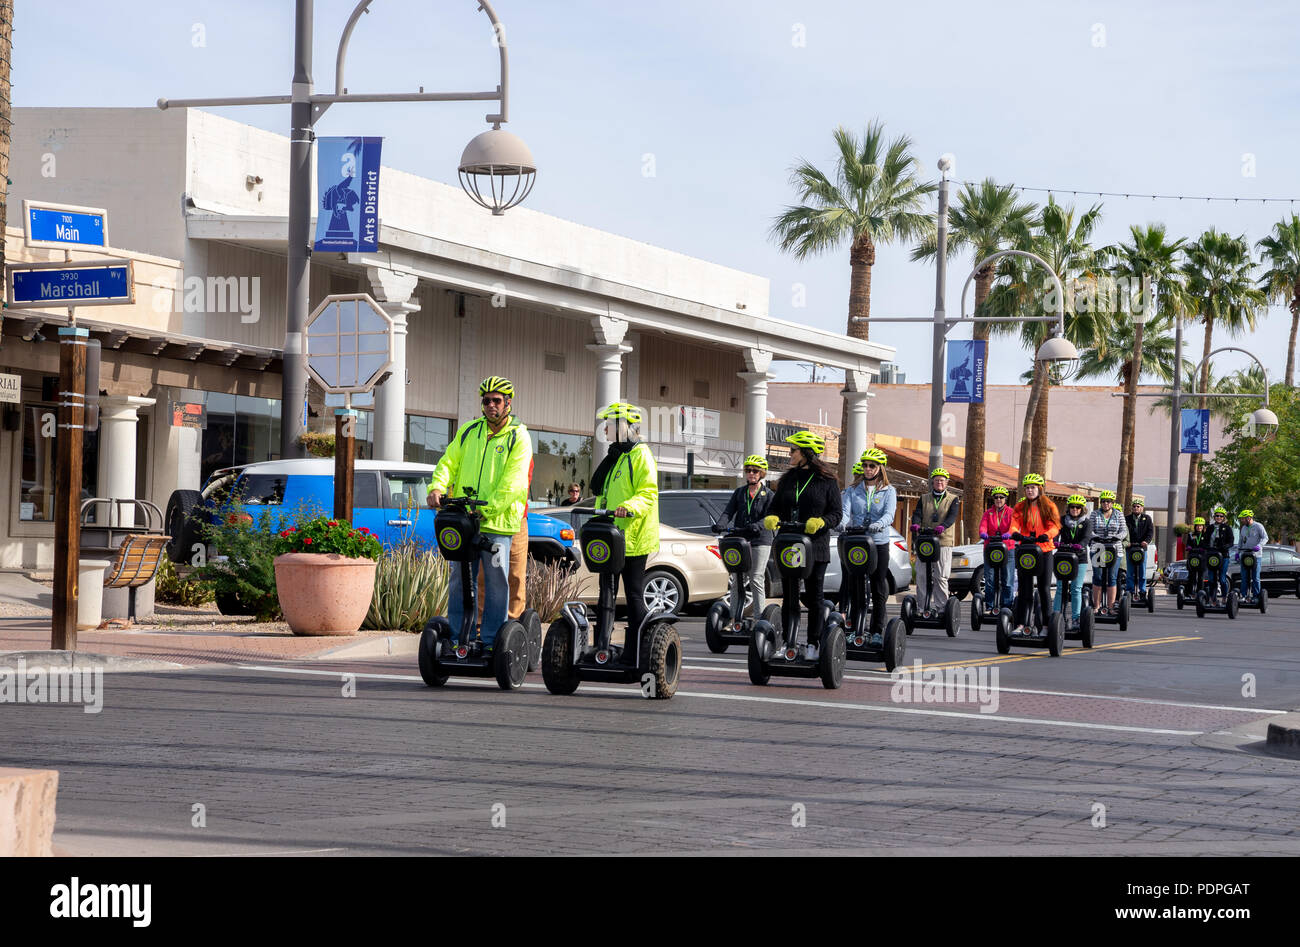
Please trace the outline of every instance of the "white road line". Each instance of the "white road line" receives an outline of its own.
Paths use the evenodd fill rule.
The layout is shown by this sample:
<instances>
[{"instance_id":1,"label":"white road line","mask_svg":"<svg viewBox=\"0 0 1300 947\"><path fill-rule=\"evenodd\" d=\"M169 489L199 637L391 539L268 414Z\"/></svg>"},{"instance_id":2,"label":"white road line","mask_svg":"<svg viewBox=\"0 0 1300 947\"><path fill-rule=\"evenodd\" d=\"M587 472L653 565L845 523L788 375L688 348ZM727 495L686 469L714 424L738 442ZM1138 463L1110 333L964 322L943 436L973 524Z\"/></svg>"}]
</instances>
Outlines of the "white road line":
<instances>
[{"instance_id":1,"label":"white road line","mask_svg":"<svg viewBox=\"0 0 1300 947\"><path fill-rule=\"evenodd\" d=\"M294 855L299 855L346 851L346 848L321 848L323 849L274 851L264 852L242 852L211 854L207 853L194 855L189 857L215 858L226 857L248 857Z\"/></svg>"},{"instance_id":2,"label":"white road line","mask_svg":"<svg viewBox=\"0 0 1300 947\"><path fill-rule=\"evenodd\" d=\"M678 691L675 697L698 698L812 707L949 718L1056 727L1162 735L1199 736L1206 731L1165 729L1107 724L1001 716L994 714L971 713L802 699L769 697L744 694L715 694ZM339 677L346 672L262 666L237 666L243 670ZM609 694L642 700L639 689L633 686L612 687L586 684L582 692ZM417 674L411 676L356 673L355 678L423 682ZM471 678L457 678L457 684L468 683L496 687L495 681ZM542 690L544 684L524 683L524 688Z\"/></svg>"}]
</instances>

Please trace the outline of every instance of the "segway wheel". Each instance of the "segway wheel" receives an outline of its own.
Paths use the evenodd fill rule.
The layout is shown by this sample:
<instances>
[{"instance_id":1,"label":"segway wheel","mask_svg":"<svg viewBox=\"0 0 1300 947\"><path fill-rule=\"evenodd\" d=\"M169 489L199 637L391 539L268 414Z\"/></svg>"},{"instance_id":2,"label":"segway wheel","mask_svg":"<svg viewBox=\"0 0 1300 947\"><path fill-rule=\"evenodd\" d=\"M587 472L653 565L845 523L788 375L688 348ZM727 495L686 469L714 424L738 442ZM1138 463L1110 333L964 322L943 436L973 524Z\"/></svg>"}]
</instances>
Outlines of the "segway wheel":
<instances>
[{"instance_id":1,"label":"segway wheel","mask_svg":"<svg viewBox=\"0 0 1300 947\"><path fill-rule=\"evenodd\" d=\"M780 628L782 624L781 609L781 605L773 603L764 608L761 614L761 620L767 622L774 629Z\"/></svg>"},{"instance_id":2,"label":"segway wheel","mask_svg":"<svg viewBox=\"0 0 1300 947\"><path fill-rule=\"evenodd\" d=\"M1267 590L1261 587L1258 604L1259 610L1261 615L1266 613L1267 607L1268 595Z\"/></svg>"},{"instance_id":3,"label":"segway wheel","mask_svg":"<svg viewBox=\"0 0 1300 947\"><path fill-rule=\"evenodd\" d=\"M882 649L884 653L885 669L890 672L903 665L906 646L906 632L901 620L896 618L889 621L883 634Z\"/></svg>"},{"instance_id":4,"label":"segway wheel","mask_svg":"<svg viewBox=\"0 0 1300 947\"><path fill-rule=\"evenodd\" d=\"M1004 608L999 613L996 620L995 629L996 646L999 654L1009 654L1011 647L1010 633L1011 627L1011 617Z\"/></svg>"},{"instance_id":5,"label":"segway wheel","mask_svg":"<svg viewBox=\"0 0 1300 947\"><path fill-rule=\"evenodd\" d=\"M1226 604L1227 612L1229 619L1236 620L1239 608L1239 601L1237 592L1233 591L1229 593Z\"/></svg>"},{"instance_id":6,"label":"segway wheel","mask_svg":"<svg viewBox=\"0 0 1300 947\"><path fill-rule=\"evenodd\" d=\"M770 677L770 673L759 651L757 641L759 632L756 631L755 637L749 643L747 655L747 664L749 676L752 684L759 686L768 684Z\"/></svg>"},{"instance_id":7,"label":"segway wheel","mask_svg":"<svg viewBox=\"0 0 1300 947\"><path fill-rule=\"evenodd\" d=\"M1146 601L1146 606L1149 613L1154 613L1154 595L1152 589L1148 588L1145 593Z\"/></svg>"},{"instance_id":8,"label":"segway wheel","mask_svg":"<svg viewBox=\"0 0 1300 947\"><path fill-rule=\"evenodd\" d=\"M719 600L714 602L706 616L704 630L707 645L711 653L718 654L726 652L729 645L721 638L722 629L729 620L729 607L724 601Z\"/></svg>"},{"instance_id":9,"label":"segway wheel","mask_svg":"<svg viewBox=\"0 0 1300 947\"><path fill-rule=\"evenodd\" d=\"M528 668L529 672L538 670L541 665L541 655L543 639L543 635L540 616L534 609L526 609L520 617L519 621L524 630L528 651Z\"/></svg>"},{"instance_id":10,"label":"segway wheel","mask_svg":"<svg viewBox=\"0 0 1300 947\"><path fill-rule=\"evenodd\" d=\"M574 631L568 619L562 617L550 625L544 641L542 657L542 670L544 684L550 693L558 695L570 695L576 691L580 683L574 664Z\"/></svg>"},{"instance_id":11,"label":"segway wheel","mask_svg":"<svg viewBox=\"0 0 1300 947\"><path fill-rule=\"evenodd\" d=\"M1054 612L1048 622L1048 646L1049 654L1053 657L1058 657L1062 654L1064 647L1065 620L1063 612Z\"/></svg>"},{"instance_id":12,"label":"segway wheel","mask_svg":"<svg viewBox=\"0 0 1300 947\"><path fill-rule=\"evenodd\" d=\"M1119 606L1118 623L1120 631L1127 631L1131 615L1131 605L1129 597L1126 593L1122 598Z\"/></svg>"},{"instance_id":13,"label":"segway wheel","mask_svg":"<svg viewBox=\"0 0 1300 947\"><path fill-rule=\"evenodd\" d=\"M425 684L430 687L442 687L451 675L442 672L437 658L438 632L440 628L445 626L445 621L438 619L432 619L427 624L421 634L418 650L418 659L421 676Z\"/></svg>"},{"instance_id":14,"label":"segway wheel","mask_svg":"<svg viewBox=\"0 0 1300 947\"><path fill-rule=\"evenodd\" d=\"M509 620L499 631L494 641L493 660L495 677L500 689L510 691L521 687L528 672L529 650L525 629L521 623Z\"/></svg>"},{"instance_id":15,"label":"segway wheel","mask_svg":"<svg viewBox=\"0 0 1300 947\"><path fill-rule=\"evenodd\" d=\"M1185 602L1183 594L1181 588L1177 591L1176 598L1177 610L1183 610Z\"/></svg>"},{"instance_id":16,"label":"segway wheel","mask_svg":"<svg viewBox=\"0 0 1300 947\"><path fill-rule=\"evenodd\" d=\"M1086 607L1081 610L1080 619L1080 640L1084 649L1091 649L1093 646L1094 634L1094 615L1091 608Z\"/></svg>"},{"instance_id":17,"label":"segway wheel","mask_svg":"<svg viewBox=\"0 0 1300 947\"><path fill-rule=\"evenodd\" d=\"M978 632L982 626L984 601L982 596L977 593L972 596L970 621L972 630Z\"/></svg>"},{"instance_id":18,"label":"segway wheel","mask_svg":"<svg viewBox=\"0 0 1300 947\"><path fill-rule=\"evenodd\" d=\"M1205 600L1203 594L1198 594L1196 600L1196 605L1195 607L1197 618L1204 618L1206 613L1205 610Z\"/></svg>"},{"instance_id":19,"label":"segway wheel","mask_svg":"<svg viewBox=\"0 0 1300 947\"><path fill-rule=\"evenodd\" d=\"M825 689L838 689L842 684L846 658L846 642L843 628L836 624L828 624L823 630L819 660L819 668L821 680Z\"/></svg>"},{"instance_id":20,"label":"segway wheel","mask_svg":"<svg viewBox=\"0 0 1300 947\"><path fill-rule=\"evenodd\" d=\"M674 625L669 622L660 621L654 623L644 632L647 642L648 666L647 675L642 678L643 693L649 700L667 700L673 697L679 686L682 661L682 651L680 637Z\"/></svg>"},{"instance_id":21,"label":"segway wheel","mask_svg":"<svg viewBox=\"0 0 1300 947\"><path fill-rule=\"evenodd\" d=\"M901 618L904 623L907 635L912 635L914 630L915 623L918 613L918 603L915 596L909 595L904 597L900 608Z\"/></svg>"},{"instance_id":22,"label":"segway wheel","mask_svg":"<svg viewBox=\"0 0 1300 947\"><path fill-rule=\"evenodd\" d=\"M945 605L944 617L945 629L948 637L956 637L960 629L960 604L958 600L950 596Z\"/></svg>"}]
</instances>

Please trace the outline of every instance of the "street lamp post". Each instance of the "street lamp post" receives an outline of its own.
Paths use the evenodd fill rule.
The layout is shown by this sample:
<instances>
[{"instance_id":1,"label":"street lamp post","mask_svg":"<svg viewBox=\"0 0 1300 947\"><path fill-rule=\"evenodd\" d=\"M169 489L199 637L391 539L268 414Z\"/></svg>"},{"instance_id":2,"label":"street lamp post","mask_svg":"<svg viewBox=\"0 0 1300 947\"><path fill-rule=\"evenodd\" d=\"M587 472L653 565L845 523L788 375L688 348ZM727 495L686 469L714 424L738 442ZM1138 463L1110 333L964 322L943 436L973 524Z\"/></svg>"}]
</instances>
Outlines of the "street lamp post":
<instances>
[{"instance_id":1,"label":"street lamp post","mask_svg":"<svg viewBox=\"0 0 1300 947\"><path fill-rule=\"evenodd\" d=\"M332 104L346 102L402 102L497 101L499 110L485 117L493 128L474 138L464 151L459 169L460 184L469 197L498 216L529 196L537 170L530 152L520 139L499 127L508 120L508 56L503 27L488 0L473 0L491 22L500 60L500 81L495 91L434 93L383 93L349 94L343 84L347 48L356 23L375 0L359 0L341 36L336 59L335 94L314 94L312 63L314 0L296 0L294 70L290 95L248 97L158 100L158 107L209 107L266 104L290 104L291 112L287 294L281 406L281 456L285 458L304 456L299 440L305 429L304 405L308 386L304 337L309 308L311 214L314 204L311 192L312 145L315 139L314 124Z\"/></svg>"},{"instance_id":2,"label":"street lamp post","mask_svg":"<svg viewBox=\"0 0 1300 947\"><path fill-rule=\"evenodd\" d=\"M953 156L946 154L939 159L938 166L941 176L938 198L936 272L936 297L933 321L932 379L942 379L944 372L944 354L943 346L948 328L946 316L946 257L948 233L949 183L948 173L953 165ZM942 416L943 390L940 385L932 384L931 399L931 425L929 469L933 470L942 466Z\"/></svg>"}]
</instances>

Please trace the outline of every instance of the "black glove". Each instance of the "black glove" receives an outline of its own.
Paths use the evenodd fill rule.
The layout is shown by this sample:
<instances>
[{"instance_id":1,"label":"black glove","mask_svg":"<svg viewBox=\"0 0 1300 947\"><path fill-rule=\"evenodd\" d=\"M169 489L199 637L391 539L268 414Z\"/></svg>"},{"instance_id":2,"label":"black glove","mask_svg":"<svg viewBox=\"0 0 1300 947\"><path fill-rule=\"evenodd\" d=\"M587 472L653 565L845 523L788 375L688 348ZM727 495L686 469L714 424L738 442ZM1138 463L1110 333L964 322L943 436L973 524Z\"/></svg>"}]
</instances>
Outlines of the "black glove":
<instances>
[{"instance_id":1,"label":"black glove","mask_svg":"<svg viewBox=\"0 0 1300 947\"><path fill-rule=\"evenodd\" d=\"M1018 532L1014 532L1010 535L1012 539L1018 542L1022 541L1025 538Z\"/></svg>"},{"instance_id":2,"label":"black glove","mask_svg":"<svg viewBox=\"0 0 1300 947\"><path fill-rule=\"evenodd\" d=\"M1049 536L1046 534L1039 534L1036 539L1036 542L1041 543L1045 543L1049 541Z\"/></svg>"}]
</instances>

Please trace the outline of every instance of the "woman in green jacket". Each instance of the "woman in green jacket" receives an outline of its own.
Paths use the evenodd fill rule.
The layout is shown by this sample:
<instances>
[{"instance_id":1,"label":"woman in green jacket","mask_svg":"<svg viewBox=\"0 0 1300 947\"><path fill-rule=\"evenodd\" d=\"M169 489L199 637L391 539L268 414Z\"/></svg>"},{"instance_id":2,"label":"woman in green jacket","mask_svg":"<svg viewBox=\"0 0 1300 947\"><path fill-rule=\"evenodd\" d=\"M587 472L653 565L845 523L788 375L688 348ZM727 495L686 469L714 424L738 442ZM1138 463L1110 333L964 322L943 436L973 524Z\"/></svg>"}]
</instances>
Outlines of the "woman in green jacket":
<instances>
[{"instance_id":1,"label":"woman in green jacket","mask_svg":"<svg viewBox=\"0 0 1300 947\"><path fill-rule=\"evenodd\" d=\"M657 467L649 448L640 438L641 409L628 403L616 402L599 411L597 418L605 421L605 438L609 445L608 453L592 475L592 490L597 498L596 508L615 512L615 524L625 532L625 562L621 574L628 611L628 633L625 637L624 662L631 663L635 658L632 636L645 620L647 613L644 596L645 567L648 556L659 549L659 529Z\"/></svg>"}]
</instances>

